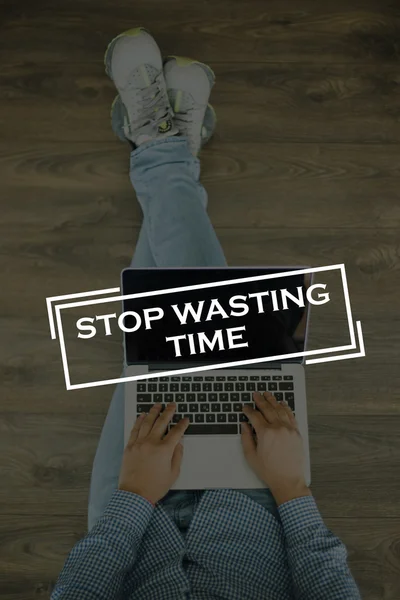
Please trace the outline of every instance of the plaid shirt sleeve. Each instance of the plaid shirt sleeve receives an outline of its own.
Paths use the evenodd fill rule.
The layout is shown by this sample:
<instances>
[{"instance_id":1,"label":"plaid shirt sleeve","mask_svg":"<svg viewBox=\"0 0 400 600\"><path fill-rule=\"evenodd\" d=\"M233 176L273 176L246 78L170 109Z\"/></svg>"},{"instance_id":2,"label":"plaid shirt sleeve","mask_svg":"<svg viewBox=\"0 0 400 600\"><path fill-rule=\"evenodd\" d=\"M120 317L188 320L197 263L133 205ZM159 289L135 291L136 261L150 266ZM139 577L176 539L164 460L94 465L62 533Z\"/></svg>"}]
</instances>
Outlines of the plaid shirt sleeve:
<instances>
[{"instance_id":1,"label":"plaid shirt sleeve","mask_svg":"<svg viewBox=\"0 0 400 600\"><path fill-rule=\"evenodd\" d=\"M69 555L51 596L51 600L112 600L119 598L126 573L132 568L136 558L137 551L153 512L154 507L151 503L138 495L123 491L115 491L105 512L87 536L77 543Z\"/></svg>"},{"instance_id":2,"label":"plaid shirt sleeve","mask_svg":"<svg viewBox=\"0 0 400 600\"><path fill-rule=\"evenodd\" d=\"M346 549L342 542L329 531L324 524L314 500L310 495L290 501L278 507L285 535L288 560L292 578L295 600L361 600L357 586L351 574L347 564L347 554Z\"/></svg>"}]
</instances>

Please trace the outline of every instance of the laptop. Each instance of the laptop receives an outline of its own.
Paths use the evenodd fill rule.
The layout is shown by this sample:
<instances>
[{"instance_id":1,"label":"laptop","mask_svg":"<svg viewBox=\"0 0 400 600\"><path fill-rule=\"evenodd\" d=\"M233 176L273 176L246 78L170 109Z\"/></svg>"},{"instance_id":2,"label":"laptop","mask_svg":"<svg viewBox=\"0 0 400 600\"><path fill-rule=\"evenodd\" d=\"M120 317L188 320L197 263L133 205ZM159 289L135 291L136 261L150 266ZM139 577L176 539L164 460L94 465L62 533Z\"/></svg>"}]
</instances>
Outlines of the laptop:
<instances>
[{"instance_id":1,"label":"laptop","mask_svg":"<svg viewBox=\"0 0 400 600\"><path fill-rule=\"evenodd\" d=\"M305 289L305 275L301 273L283 277L278 274L299 269L299 267L160 268L128 268L121 272L123 296L144 292L197 285L196 291L174 291L167 294L123 300L123 311L140 311L140 307L162 307L166 316L172 304L182 307L189 301L195 306L204 299L204 304L217 297L221 305L226 307L232 295L241 295L253 303L248 315L241 318L205 319L187 324L187 330L196 335L200 330L211 337L216 328L241 325L249 345L239 344L233 349L213 348L207 352L191 354L186 347L181 346L181 355L177 357L176 346L165 341L168 335L177 334L177 320L168 315L150 329L141 328L133 333L124 333L125 376L159 373L158 377L125 382L125 444L138 414L149 411L153 403L176 402L177 408L171 427L183 417L189 417L190 423L183 439L184 453L180 475L172 489L202 489L223 488L246 489L267 487L250 468L245 460L240 439L240 422L247 419L242 412L243 403L253 404L253 391L271 391L278 401L286 400L294 412L304 444L305 454L305 476L308 486L311 482L308 434L304 357L298 355L306 350L309 315L309 307L304 293L305 307L299 307L295 302L287 302L287 310L274 311L269 295L263 297L263 312L254 311L256 298L249 295L262 291L287 289L293 293L301 287ZM274 278L203 288L206 283L246 279L273 274ZM190 372L191 368L246 361L246 365L235 365ZM252 362L252 358L286 356L280 360ZM186 373L165 376L161 373L184 368ZM129 316L124 322L129 330Z\"/></svg>"}]
</instances>

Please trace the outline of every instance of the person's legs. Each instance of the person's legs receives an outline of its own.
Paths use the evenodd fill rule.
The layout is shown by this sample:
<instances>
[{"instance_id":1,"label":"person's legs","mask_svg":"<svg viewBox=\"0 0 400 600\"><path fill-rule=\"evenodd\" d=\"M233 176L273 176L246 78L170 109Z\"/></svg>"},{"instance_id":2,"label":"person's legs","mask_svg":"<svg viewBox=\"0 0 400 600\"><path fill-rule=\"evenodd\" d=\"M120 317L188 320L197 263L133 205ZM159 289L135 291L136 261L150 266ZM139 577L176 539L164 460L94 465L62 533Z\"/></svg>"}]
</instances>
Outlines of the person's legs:
<instances>
[{"instance_id":1,"label":"person's legs","mask_svg":"<svg viewBox=\"0 0 400 600\"><path fill-rule=\"evenodd\" d=\"M139 235L138 243L132 263L133 267L226 266L226 260L205 209L205 191L199 182L199 160L191 156L185 138L168 138L168 140L152 142L132 152L131 159L131 178L144 214L144 224ZM94 461L91 480L88 521L90 530L103 513L113 492L118 487L118 479L124 446L124 384L117 384L103 429ZM165 507L178 522L177 507L184 507L187 514L188 499L183 492L173 492L166 497Z\"/></svg>"},{"instance_id":2,"label":"person's legs","mask_svg":"<svg viewBox=\"0 0 400 600\"><path fill-rule=\"evenodd\" d=\"M139 148L131 154L131 179L144 214L144 226L147 233L150 250L157 267L226 266L226 261L222 249L204 206L206 193L199 181L200 164L198 159L190 154L186 139L182 137L171 137L161 141L155 141Z\"/></svg>"}]
</instances>

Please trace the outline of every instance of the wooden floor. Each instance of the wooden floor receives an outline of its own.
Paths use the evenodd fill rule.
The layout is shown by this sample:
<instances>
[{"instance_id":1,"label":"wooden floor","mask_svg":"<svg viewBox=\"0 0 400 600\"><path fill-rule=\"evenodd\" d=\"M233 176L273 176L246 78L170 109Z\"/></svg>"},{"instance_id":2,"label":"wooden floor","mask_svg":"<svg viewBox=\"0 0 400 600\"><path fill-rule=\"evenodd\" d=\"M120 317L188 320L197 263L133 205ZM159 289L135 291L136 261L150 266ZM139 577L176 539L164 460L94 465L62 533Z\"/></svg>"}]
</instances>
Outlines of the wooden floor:
<instances>
[{"instance_id":1,"label":"wooden floor","mask_svg":"<svg viewBox=\"0 0 400 600\"><path fill-rule=\"evenodd\" d=\"M128 149L114 138L109 125L110 104L115 93L103 70L103 52L108 41L122 30L142 24L152 31L165 54L189 55L210 63L218 78L211 98L219 117L218 134L202 156L204 182L210 196L210 215L231 265L293 264L319 266L345 262L354 317L363 324L367 358L308 366L307 375L314 493L327 523L348 545L351 566L365 600L398 600L400 596L400 372L399 365L400 237L400 8L391 0L201 0L101 0L19 0L3 0L0 9L0 127L1 239L0 372L2 384L0 422L0 600L29 600L47 598L69 549L85 533L88 489L92 461L112 390L109 386L72 392L65 391L58 344L50 340L45 297L116 286L120 271L129 261L142 218L127 177ZM311 332L316 340L329 340L345 316L339 312ZM94 349L94 358L102 369L121 364L120 345L111 353Z\"/></svg>"}]
</instances>

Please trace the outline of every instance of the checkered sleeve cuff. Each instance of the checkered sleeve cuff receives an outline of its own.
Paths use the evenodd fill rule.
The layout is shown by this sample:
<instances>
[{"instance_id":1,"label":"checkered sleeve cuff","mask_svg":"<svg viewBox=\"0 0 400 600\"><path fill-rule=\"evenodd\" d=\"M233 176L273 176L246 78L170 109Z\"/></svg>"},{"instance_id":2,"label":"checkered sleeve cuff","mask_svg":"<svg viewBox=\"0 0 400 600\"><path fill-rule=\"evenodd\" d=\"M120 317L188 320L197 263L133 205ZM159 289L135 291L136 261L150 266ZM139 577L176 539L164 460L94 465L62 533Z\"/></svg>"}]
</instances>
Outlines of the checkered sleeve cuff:
<instances>
[{"instance_id":1,"label":"checkered sleeve cuff","mask_svg":"<svg viewBox=\"0 0 400 600\"><path fill-rule=\"evenodd\" d=\"M296 534L302 530L312 528L323 525L323 521L318 509L315 501L312 496L304 496L306 497L297 498L281 505L278 509L284 531L287 538Z\"/></svg>"},{"instance_id":2,"label":"checkered sleeve cuff","mask_svg":"<svg viewBox=\"0 0 400 600\"><path fill-rule=\"evenodd\" d=\"M120 490L116 490L113 494L103 516L107 518L113 518L124 522L126 525L135 530L136 534L140 537L144 534L153 512L154 506L147 500L141 496L130 492Z\"/></svg>"}]
</instances>

